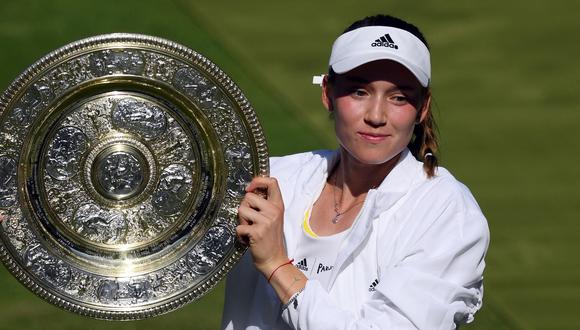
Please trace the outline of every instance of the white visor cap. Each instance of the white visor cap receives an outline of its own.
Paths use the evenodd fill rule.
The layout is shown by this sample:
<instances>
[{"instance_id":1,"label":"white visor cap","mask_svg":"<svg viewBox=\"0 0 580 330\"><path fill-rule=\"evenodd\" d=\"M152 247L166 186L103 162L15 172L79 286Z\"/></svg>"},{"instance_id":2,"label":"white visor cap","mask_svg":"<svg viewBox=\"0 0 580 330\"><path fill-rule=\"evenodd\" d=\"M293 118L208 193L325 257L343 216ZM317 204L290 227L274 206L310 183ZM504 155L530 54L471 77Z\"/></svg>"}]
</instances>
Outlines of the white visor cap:
<instances>
[{"instance_id":1,"label":"white visor cap","mask_svg":"<svg viewBox=\"0 0 580 330\"><path fill-rule=\"evenodd\" d=\"M385 26L366 26L345 33L338 37L333 45L329 63L335 73L341 74L345 73L359 66L375 60L387 59L395 61L406 67L418 80L423 87L429 86L431 75L430 53L425 44L419 39L411 33L405 30L397 28Z\"/></svg>"}]
</instances>

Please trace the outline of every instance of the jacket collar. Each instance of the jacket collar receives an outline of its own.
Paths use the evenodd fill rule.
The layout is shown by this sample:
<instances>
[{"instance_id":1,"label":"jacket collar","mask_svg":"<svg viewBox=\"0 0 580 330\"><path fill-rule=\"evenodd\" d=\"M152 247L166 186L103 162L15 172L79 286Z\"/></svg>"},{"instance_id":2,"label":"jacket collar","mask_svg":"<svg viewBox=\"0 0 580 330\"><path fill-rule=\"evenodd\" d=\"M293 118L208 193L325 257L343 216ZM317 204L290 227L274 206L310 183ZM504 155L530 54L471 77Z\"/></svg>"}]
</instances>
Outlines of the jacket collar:
<instances>
[{"instance_id":1,"label":"jacket collar","mask_svg":"<svg viewBox=\"0 0 580 330\"><path fill-rule=\"evenodd\" d=\"M302 186L302 190L310 199L310 205L312 205L318 197L324 187L330 171L333 169L339 158L339 150L326 150L324 151L318 151L314 154L318 156L316 161L312 162L313 169L308 177L305 177Z\"/></svg>"},{"instance_id":2,"label":"jacket collar","mask_svg":"<svg viewBox=\"0 0 580 330\"><path fill-rule=\"evenodd\" d=\"M367 198L373 205L369 205L372 211L370 215L372 219L378 214L388 209L406 193L414 183L424 176L422 173L422 163L416 160L407 148L402 152L398 162L390 172L376 189L371 189ZM327 152L318 152L319 157L317 161L312 164L314 168L310 176L306 177L302 184L302 191L307 193L312 198L317 198L323 188L330 171L335 165L339 158L339 150Z\"/></svg>"},{"instance_id":3,"label":"jacket collar","mask_svg":"<svg viewBox=\"0 0 580 330\"><path fill-rule=\"evenodd\" d=\"M411 189L411 186L421 179L424 175L422 168L422 163L416 160L409 150L405 149L401 154L398 162L389 174L385 178L381 184L376 189L368 192L374 196L369 200L373 203L370 216L374 219L381 213L389 209L403 196Z\"/></svg>"}]
</instances>

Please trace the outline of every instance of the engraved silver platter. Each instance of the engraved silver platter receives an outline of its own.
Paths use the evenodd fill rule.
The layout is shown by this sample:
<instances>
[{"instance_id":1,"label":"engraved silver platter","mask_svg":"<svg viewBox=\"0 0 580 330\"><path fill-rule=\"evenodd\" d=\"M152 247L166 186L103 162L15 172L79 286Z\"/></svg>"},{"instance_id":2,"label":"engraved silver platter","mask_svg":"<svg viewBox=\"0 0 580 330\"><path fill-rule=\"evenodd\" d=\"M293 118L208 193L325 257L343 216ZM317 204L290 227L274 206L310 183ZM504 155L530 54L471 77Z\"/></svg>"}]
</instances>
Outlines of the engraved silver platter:
<instances>
[{"instance_id":1,"label":"engraved silver platter","mask_svg":"<svg viewBox=\"0 0 580 330\"><path fill-rule=\"evenodd\" d=\"M6 218L0 226L0 258L15 277L37 295L64 309L95 318L121 320L146 318L168 312L200 297L224 277L245 249L235 239L237 207L252 176L268 174L268 153L261 127L251 106L238 87L214 64L193 50L163 39L134 34L110 34L77 41L48 54L23 72L0 97L0 214Z\"/></svg>"}]
</instances>

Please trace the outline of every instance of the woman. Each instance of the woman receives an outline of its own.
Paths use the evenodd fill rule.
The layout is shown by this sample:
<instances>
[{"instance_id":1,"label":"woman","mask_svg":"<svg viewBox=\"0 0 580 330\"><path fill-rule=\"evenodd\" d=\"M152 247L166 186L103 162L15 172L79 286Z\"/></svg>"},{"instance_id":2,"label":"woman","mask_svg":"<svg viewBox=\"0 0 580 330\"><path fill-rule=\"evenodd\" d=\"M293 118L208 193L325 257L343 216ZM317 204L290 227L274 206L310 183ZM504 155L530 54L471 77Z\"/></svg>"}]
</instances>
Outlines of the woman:
<instances>
[{"instance_id":1,"label":"woman","mask_svg":"<svg viewBox=\"0 0 580 330\"><path fill-rule=\"evenodd\" d=\"M332 49L329 72L322 81L322 102L334 119L336 136L340 146L338 151L317 151L271 159L271 178L256 178L249 184L246 195L239 208L237 234L250 248L228 278L222 327L229 329L343 329L390 328L449 329L470 321L482 302L482 276L489 235L486 221L471 193L446 170L437 166L437 145L430 108L430 56L426 40L416 27L394 17L378 15L355 22L335 42Z\"/></svg>"}]
</instances>

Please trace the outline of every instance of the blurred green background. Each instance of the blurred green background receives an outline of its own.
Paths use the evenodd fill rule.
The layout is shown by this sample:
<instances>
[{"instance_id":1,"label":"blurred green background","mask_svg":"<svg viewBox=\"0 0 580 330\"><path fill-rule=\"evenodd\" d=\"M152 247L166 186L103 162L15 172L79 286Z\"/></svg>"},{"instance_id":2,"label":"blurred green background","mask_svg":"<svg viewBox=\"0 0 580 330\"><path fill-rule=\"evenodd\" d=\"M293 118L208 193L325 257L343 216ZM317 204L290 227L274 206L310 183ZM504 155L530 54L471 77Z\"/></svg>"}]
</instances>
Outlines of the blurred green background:
<instances>
[{"instance_id":1,"label":"blurred green background","mask_svg":"<svg viewBox=\"0 0 580 330\"><path fill-rule=\"evenodd\" d=\"M580 329L580 318L576 310L580 307L580 203L579 144L576 139L580 130L579 82L580 68L580 24L577 19L580 3L566 0L488 1L343 1L323 2L299 0L288 2L211 0L136 1L0 0L0 90L4 90L17 75L46 53L75 40L102 33L131 32L160 36L180 43L198 51L216 63L238 83L260 116L273 156L311 149L336 147L328 117L320 104L320 89L310 83L312 74L325 73L331 44L340 32L354 20L373 13L390 13L416 23L424 32L432 48L434 108L441 132L442 164L470 187L488 218L492 239L487 261L485 305L469 329ZM223 301L223 284L201 300L169 314L148 320L122 323L92 320L55 308L28 291L0 266L0 329L197 329L218 329Z\"/></svg>"}]
</instances>

